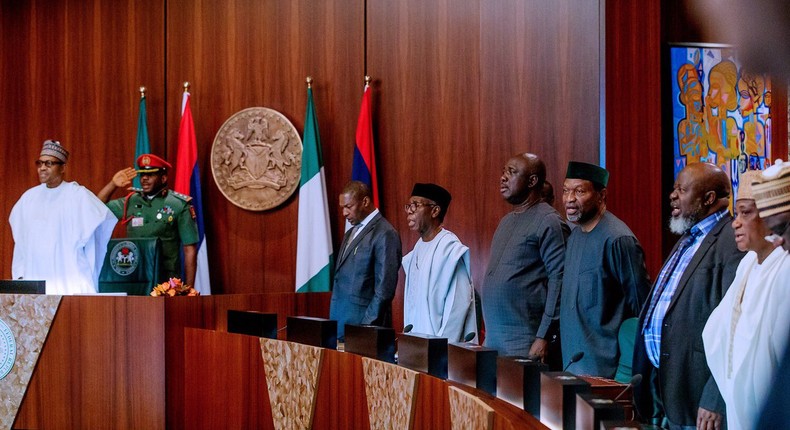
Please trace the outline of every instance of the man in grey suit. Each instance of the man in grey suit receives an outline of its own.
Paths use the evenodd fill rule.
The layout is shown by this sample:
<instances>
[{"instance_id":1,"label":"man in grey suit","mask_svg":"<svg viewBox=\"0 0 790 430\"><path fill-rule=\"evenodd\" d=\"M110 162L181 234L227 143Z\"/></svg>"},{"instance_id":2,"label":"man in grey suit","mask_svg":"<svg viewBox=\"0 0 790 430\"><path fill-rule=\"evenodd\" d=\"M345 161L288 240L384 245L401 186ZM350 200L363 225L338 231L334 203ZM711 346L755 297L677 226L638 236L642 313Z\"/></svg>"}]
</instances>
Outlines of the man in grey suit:
<instances>
[{"instance_id":1,"label":"man in grey suit","mask_svg":"<svg viewBox=\"0 0 790 430\"><path fill-rule=\"evenodd\" d=\"M486 332L484 345L499 351L500 355L525 356L541 360L546 360L550 338L557 325L560 289L562 281L566 238L568 234L568 228L554 209L542 200L542 190L546 175L546 166L536 155L527 153L515 155L505 164L500 181L500 191L504 199L513 206L513 210L502 218L492 240L491 253L482 288L482 306Z\"/></svg>"},{"instance_id":2,"label":"man in grey suit","mask_svg":"<svg viewBox=\"0 0 790 430\"><path fill-rule=\"evenodd\" d=\"M378 209L373 206L371 189L365 184L358 181L351 181L344 188L339 197L339 202L344 218L353 226L345 235L339 251L335 268L334 286L330 306L330 319L337 321L338 341L344 341L344 324L368 324L382 326L391 326L392 309L391 304L395 293L402 253L400 237L390 223L382 217Z\"/></svg>"},{"instance_id":3,"label":"man in grey suit","mask_svg":"<svg viewBox=\"0 0 790 430\"><path fill-rule=\"evenodd\" d=\"M644 419L660 417L662 408L670 429L720 429L725 405L707 365L701 333L710 314L719 303L733 280L740 260L744 254L737 249L728 208L730 186L728 176L719 167L706 163L696 163L687 165L678 175L670 199L671 214L670 229L673 233L682 235L659 273L640 316L634 354L634 374L641 373L646 382L637 387L634 394L638 410ZM651 385L657 401L653 402Z\"/></svg>"}]
</instances>

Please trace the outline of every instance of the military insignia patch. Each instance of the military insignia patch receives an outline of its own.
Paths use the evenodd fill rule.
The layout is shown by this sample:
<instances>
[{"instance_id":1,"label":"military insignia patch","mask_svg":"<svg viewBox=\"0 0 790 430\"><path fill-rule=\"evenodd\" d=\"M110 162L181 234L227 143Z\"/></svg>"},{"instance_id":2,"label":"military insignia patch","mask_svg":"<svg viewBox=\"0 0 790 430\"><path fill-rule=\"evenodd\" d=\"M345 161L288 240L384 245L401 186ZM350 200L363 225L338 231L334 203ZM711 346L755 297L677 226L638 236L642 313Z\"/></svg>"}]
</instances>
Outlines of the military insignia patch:
<instances>
[{"instance_id":1,"label":"military insignia patch","mask_svg":"<svg viewBox=\"0 0 790 430\"><path fill-rule=\"evenodd\" d=\"M135 243L130 241L121 241L114 246L110 253L110 261L111 267L116 274L123 276L127 276L133 273L139 265L139 250Z\"/></svg>"},{"instance_id":2,"label":"military insignia patch","mask_svg":"<svg viewBox=\"0 0 790 430\"><path fill-rule=\"evenodd\" d=\"M192 198L191 196L179 193L171 190L170 192L173 196L185 201L189 202Z\"/></svg>"},{"instance_id":3,"label":"military insignia patch","mask_svg":"<svg viewBox=\"0 0 790 430\"><path fill-rule=\"evenodd\" d=\"M167 205L166 205L157 211L157 213L156 218L160 220L165 220L168 222L172 222L174 218L173 217L173 216L175 212L171 206Z\"/></svg>"}]
</instances>

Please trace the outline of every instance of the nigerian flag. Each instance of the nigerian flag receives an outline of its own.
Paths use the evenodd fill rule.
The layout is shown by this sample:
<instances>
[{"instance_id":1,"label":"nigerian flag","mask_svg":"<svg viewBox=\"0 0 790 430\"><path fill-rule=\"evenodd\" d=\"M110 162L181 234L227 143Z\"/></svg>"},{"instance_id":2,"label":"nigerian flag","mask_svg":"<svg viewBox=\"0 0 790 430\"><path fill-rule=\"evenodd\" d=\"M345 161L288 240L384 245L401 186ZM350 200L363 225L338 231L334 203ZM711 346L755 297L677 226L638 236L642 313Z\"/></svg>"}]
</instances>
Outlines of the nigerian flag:
<instances>
[{"instance_id":1,"label":"nigerian flag","mask_svg":"<svg viewBox=\"0 0 790 430\"><path fill-rule=\"evenodd\" d=\"M136 163L138 157L143 154L150 153L150 146L147 125L146 105L145 92L145 87L140 88L141 93L141 97L139 105L138 125L136 141L136 146L134 160L134 168L139 169ZM141 188L139 175L133 179L133 187Z\"/></svg>"},{"instance_id":2,"label":"nigerian flag","mask_svg":"<svg viewBox=\"0 0 790 430\"><path fill-rule=\"evenodd\" d=\"M333 251L330 227L326 186L318 126L313 100L312 91L308 83L306 116L304 128L301 176L299 195L296 272L296 292L327 292L331 290L331 285L333 262Z\"/></svg>"}]
</instances>

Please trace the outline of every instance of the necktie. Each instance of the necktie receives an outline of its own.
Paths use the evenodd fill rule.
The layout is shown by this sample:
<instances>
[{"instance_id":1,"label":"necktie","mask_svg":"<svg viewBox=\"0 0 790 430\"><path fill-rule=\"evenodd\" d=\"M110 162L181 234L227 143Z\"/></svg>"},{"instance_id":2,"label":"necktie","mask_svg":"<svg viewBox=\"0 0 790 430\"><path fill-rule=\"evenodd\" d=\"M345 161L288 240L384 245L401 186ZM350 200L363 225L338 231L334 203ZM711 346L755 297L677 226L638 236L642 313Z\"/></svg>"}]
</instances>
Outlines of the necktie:
<instances>
[{"instance_id":1,"label":"necktie","mask_svg":"<svg viewBox=\"0 0 790 430\"><path fill-rule=\"evenodd\" d=\"M684 253L694 241L696 236L693 234L688 234L681 242L676 250L672 255L666 266L666 270L661 273L659 280L652 297L645 322L646 327L649 323L650 319L657 303L669 282L681 258Z\"/></svg>"},{"instance_id":2,"label":"necktie","mask_svg":"<svg viewBox=\"0 0 790 430\"><path fill-rule=\"evenodd\" d=\"M350 245L354 238L356 233L360 226L358 223L357 225L353 226L348 235L348 239L345 244L345 248L343 251L342 258L345 258L347 254L351 247Z\"/></svg>"}]
</instances>

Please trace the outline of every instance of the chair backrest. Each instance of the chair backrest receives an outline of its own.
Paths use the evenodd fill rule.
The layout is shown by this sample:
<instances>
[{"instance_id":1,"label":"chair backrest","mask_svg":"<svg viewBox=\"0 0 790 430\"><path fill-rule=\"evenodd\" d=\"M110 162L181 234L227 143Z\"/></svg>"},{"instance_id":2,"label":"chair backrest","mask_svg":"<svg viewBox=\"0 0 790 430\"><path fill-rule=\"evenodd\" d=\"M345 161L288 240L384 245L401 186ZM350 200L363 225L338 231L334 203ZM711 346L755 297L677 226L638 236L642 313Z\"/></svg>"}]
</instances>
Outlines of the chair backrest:
<instances>
[{"instance_id":1,"label":"chair backrest","mask_svg":"<svg viewBox=\"0 0 790 430\"><path fill-rule=\"evenodd\" d=\"M618 382L623 383L628 383L632 376L632 367L633 353L636 336L636 332L638 324L638 318L635 317L624 320L618 332L618 342L620 354L617 371L614 379Z\"/></svg>"}]
</instances>

